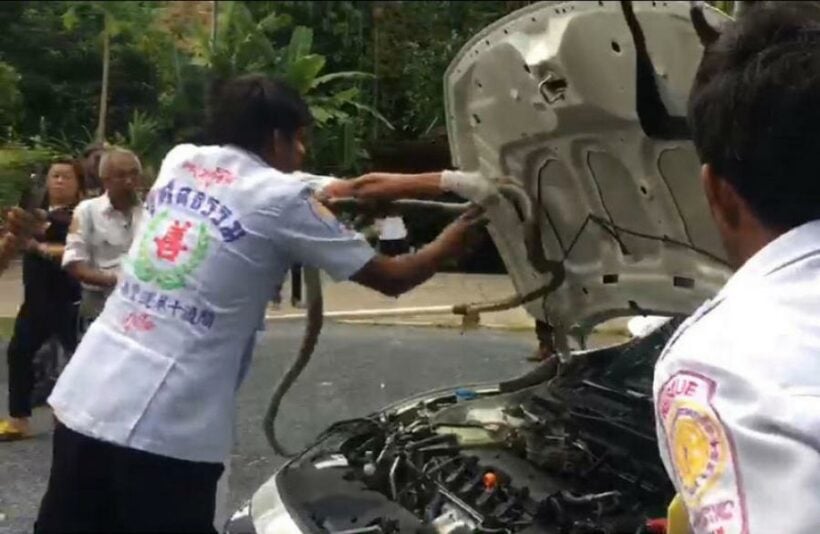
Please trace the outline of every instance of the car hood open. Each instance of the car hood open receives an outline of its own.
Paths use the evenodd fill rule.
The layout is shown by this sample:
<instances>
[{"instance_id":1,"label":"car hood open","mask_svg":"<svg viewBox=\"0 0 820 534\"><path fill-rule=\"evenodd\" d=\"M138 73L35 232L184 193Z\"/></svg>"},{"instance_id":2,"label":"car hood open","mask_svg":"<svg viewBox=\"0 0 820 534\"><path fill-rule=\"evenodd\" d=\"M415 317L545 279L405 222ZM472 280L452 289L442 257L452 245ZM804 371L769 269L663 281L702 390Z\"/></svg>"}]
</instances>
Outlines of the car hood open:
<instances>
[{"instance_id":1,"label":"car hood open","mask_svg":"<svg viewBox=\"0 0 820 534\"><path fill-rule=\"evenodd\" d=\"M455 167L481 171L484 176L506 180L525 190L534 206L531 225L511 201L489 207L490 231L519 293L530 294L549 286L547 297L526 303L527 311L540 320L547 317L560 334L584 335L595 324L616 316L643 314L671 315L688 314L722 286L731 274L701 186L698 159L685 120L687 96L704 48L692 22L689 2L537 2L488 26L467 43L448 68L444 79L448 134ZM706 6L703 12L711 27L718 27L730 17Z\"/></svg>"}]
</instances>

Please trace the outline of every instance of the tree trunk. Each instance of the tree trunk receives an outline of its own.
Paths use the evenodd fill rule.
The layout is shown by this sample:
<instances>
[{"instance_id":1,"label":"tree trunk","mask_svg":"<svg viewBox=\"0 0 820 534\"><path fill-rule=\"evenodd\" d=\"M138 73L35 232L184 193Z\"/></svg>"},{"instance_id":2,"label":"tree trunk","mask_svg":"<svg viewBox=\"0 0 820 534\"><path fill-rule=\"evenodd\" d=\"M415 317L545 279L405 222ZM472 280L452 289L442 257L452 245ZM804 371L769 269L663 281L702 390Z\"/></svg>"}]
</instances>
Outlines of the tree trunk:
<instances>
[{"instance_id":1,"label":"tree trunk","mask_svg":"<svg viewBox=\"0 0 820 534\"><path fill-rule=\"evenodd\" d=\"M97 132L97 142L104 142L106 135L106 123L108 107L109 80L110 58L110 32L109 15L105 13L104 18L103 41L103 54L102 85L100 99L100 105Z\"/></svg>"},{"instance_id":2,"label":"tree trunk","mask_svg":"<svg viewBox=\"0 0 820 534\"><path fill-rule=\"evenodd\" d=\"M217 33L218 23L218 5L217 0L213 0L212 3L211 33L211 47L213 51L216 46Z\"/></svg>"},{"instance_id":3,"label":"tree trunk","mask_svg":"<svg viewBox=\"0 0 820 534\"><path fill-rule=\"evenodd\" d=\"M383 7L377 2L373 2L371 13L373 28L373 84L373 109L379 109L379 65L380 61L379 54L379 23L383 14ZM373 120L373 138L378 140L380 121Z\"/></svg>"}]
</instances>

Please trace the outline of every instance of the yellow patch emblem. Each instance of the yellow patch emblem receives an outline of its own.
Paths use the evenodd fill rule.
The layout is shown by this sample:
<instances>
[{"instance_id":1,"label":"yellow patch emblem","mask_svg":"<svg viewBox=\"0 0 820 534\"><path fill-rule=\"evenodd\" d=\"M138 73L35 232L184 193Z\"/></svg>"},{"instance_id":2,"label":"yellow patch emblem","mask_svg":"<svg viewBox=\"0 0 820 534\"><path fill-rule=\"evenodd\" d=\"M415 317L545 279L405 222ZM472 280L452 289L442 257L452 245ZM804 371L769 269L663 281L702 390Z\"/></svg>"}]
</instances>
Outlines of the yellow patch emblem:
<instances>
[{"instance_id":1,"label":"yellow patch emblem","mask_svg":"<svg viewBox=\"0 0 820 534\"><path fill-rule=\"evenodd\" d=\"M314 197L310 197L310 202L316 214L323 218L330 219L335 219L335 215L324 204Z\"/></svg>"},{"instance_id":2,"label":"yellow patch emblem","mask_svg":"<svg viewBox=\"0 0 820 534\"><path fill-rule=\"evenodd\" d=\"M684 497L689 501L699 498L704 492L708 490L721 475L726 463L729 449L721 426L708 411L694 403L679 402L673 409L669 422L669 435L671 439L671 455L682 486Z\"/></svg>"},{"instance_id":3,"label":"yellow patch emblem","mask_svg":"<svg viewBox=\"0 0 820 534\"><path fill-rule=\"evenodd\" d=\"M671 466L675 485L687 508L690 521L696 531L726 534L740 534L746 532L746 510L731 436L713 403L717 388L716 382L705 376L691 371L679 371L668 379L660 389L656 404L659 420L663 426L665 440L660 443L662 452Z\"/></svg>"}]
</instances>

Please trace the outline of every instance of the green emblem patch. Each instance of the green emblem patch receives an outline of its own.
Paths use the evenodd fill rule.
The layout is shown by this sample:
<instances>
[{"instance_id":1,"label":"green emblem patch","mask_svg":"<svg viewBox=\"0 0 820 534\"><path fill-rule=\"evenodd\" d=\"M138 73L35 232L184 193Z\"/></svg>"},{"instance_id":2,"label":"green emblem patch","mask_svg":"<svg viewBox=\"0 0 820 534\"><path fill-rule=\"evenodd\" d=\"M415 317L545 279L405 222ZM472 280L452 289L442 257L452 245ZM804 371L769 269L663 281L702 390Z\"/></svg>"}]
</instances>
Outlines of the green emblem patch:
<instances>
[{"instance_id":1,"label":"green emblem patch","mask_svg":"<svg viewBox=\"0 0 820 534\"><path fill-rule=\"evenodd\" d=\"M210 240L206 225L201 223L195 227L197 234L196 242L192 250L185 244L186 234L195 226L190 222L181 223L175 219L162 236L157 235L159 229L170 217L169 210L160 213L147 224L146 230L140 242L136 259L133 263L134 273L143 282L155 282L161 289L168 290L184 288L188 277L201 263L207 254ZM154 259L163 260L174 265L166 268L158 267ZM181 256L185 257L184 261L179 262ZM188 253L186 258L182 253Z\"/></svg>"}]
</instances>

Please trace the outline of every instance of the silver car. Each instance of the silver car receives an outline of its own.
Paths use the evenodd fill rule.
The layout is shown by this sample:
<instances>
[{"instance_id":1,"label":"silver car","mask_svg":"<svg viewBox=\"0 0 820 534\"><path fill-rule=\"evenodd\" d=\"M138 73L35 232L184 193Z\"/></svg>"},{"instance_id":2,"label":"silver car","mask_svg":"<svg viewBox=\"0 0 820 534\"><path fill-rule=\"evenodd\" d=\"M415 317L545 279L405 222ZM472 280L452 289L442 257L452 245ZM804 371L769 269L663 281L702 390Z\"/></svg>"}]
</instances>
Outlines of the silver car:
<instances>
[{"instance_id":1,"label":"silver car","mask_svg":"<svg viewBox=\"0 0 820 534\"><path fill-rule=\"evenodd\" d=\"M616 533L652 532L654 518L663 517L673 492L657 453L652 398L653 365L677 324L723 285L730 273L699 182L699 166L685 120L687 95L702 53L703 23L699 27L688 2L578 2L535 3L490 25L474 37L455 58L445 74L447 126L455 167L478 171L520 191L520 202L503 199L489 208L491 234L519 294L532 296L524 306L535 319L548 319L556 330L561 359L548 360L528 375L501 383L461 386L422 395L361 418L332 424L312 445L272 476L228 524L229 533L469 533L473 532ZM622 345L596 350L581 350L592 327L613 317L659 315L672 320ZM712 27L720 26L728 17L708 7L700 12Z\"/></svg>"}]
</instances>

